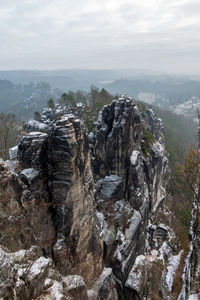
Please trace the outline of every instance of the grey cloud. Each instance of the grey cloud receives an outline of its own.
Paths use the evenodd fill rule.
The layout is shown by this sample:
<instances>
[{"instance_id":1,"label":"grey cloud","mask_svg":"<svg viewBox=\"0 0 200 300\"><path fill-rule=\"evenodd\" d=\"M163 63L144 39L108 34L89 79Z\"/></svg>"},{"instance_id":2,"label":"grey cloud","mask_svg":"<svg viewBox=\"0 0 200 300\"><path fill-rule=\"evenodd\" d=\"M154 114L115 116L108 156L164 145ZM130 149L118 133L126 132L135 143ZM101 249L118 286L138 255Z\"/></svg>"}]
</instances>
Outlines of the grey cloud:
<instances>
[{"instance_id":1,"label":"grey cloud","mask_svg":"<svg viewBox=\"0 0 200 300\"><path fill-rule=\"evenodd\" d=\"M190 1L158 0L155 6L155 1L151 0L140 2L133 0L127 0L126 4L121 0L104 0L100 2L96 0L64 0L5 0L0 1L0 14L4 15L0 19L0 68L71 68L75 67L96 68L150 68L154 70L177 72L182 71L190 73L195 72L199 69L200 55L200 9L199 1Z\"/></svg>"}]
</instances>

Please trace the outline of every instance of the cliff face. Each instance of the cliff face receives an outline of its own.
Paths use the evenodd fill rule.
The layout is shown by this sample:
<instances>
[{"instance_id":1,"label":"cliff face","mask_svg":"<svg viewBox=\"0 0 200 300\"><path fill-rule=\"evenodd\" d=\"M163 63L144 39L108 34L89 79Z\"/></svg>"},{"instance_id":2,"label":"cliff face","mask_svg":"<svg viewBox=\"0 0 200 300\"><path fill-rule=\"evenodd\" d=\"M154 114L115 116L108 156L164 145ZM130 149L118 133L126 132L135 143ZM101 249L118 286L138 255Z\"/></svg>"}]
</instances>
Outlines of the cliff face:
<instances>
[{"instance_id":1,"label":"cliff face","mask_svg":"<svg viewBox=\"0 0 200 300\"><path fill-rule=\"evenodd\" d=\"M95 162L94 171L97 178L112 174L120 176L123 180L123 190L124 198L128 200L134 208L139 208L144 201L145 196L145 192L148 193L149 201L148 205L150 209L156 210L165 195L162 185L166 168L167 159L164 152L163 128L161 120L155 117L153 111L149 109L142 115L139 111L133 99L128 99L122 98L117 101L113 101L111 105L107 106L100 112L99 121L97 126L95 146Z\"/></svg>"},{"instance_id":2,"label":"cliff face","mask_svg":"<svg viewBox=\"0 0 200 300\"><path fill-rule=\"evenodd\" d=\"M38 136L40 134L32 132L23 138L18 148L18 157L22 167L31 168L33 172L38 171L38 175L44 181L39 191L44 191L49 194L45 200L50 208L56 232L56 243L53 248L53 253L56 263L62 273L76 273L76 268L83 275L86 282L91 283L102 269L102 264L101 257L102 251L95 218L95 209L93 193L93 178L90 165L90 158L88 144L85 130L81 121L75 120L73 115L66 115L61 113L49 126L49 130L48 134L43 133ZM37 194L37 198L41 195Z\"/></svg>"},{"instance_id":3,"label":"cliff face","mask_svg":"<svg viewBox=\"0 0 200 300\"><path fill-rule=\"evenodd\" d=\"M23 137L18 146L12 153L12 160L8 163L10 170L2 161L0 166L1 178L1 191L0 224L2 234L0 240L1 247L0 260L4 267L0 275L0 285L3 289L0 295L3 299L95 299L126 299L137 297L142 298L141 285L134 284L133 280L136 257L146 253L149 230L149 219L153 220L156 212L165 198L165 191L163 186L167 163L163 141L162 123L150 109L141 114L132 98L123 97L102 108L99 117L96 133L88 138L82 121L67 113L67 109L45 110L41 122L29 122L27 126L28 133ZM6 257L5 263L2 257Z\"/></svg>"},{"instance_id":4,"label":"cliff face","mask_svg":"<svg viewBox=\"0 0 200 300\"><path fill-rule=\"evenodd\" d=\"M90 157L87 139L84 127L80 120L74 120L73 116L61 114L49 124L47 133L33 131L24 136L18 146L18 174L13 174L2 164L2 173L1 182L6 182L2 185L1 198L6 204L2 208L1 218L5 215L4 208L9 218L4 217L2 225L5 232L2 236L1 245L12 252L22 249L29 249L32 245L39 247L39 252L52 259L60 276L80 274L89 288L99 276L102 270L102 248L96 221L93 188L93 178L90 165ZM40 294L43 289L41 281L36 292L30 290L29 296L23 296L27 299Z\"/></svg>"},{"instance_id":5,"label":"cliff face","mask_svg":"<svg viewBox=\"0 0 200 300\"><path fill-rule=\"evenodd\" d=\"M138 109L133 99L126 98L122 98L116 101L113 101L111 105L104 107L100 114L97 126L96 135L94 142L94 170L96 182L96 194L98 213L101 224L105 244L104 251L104 255L107 265L111 266L117 282L121 288L121 295L129 297L125 288L132 289L131 294L133 298L138 292L127 281L130 272L137 256L143 254L146 250L147 227L149 219L162 203L165 197L165 191L163 187L164 177L167 166L167 161L163 141L162 124L161 120L156 118L152 110L147 110L143 115Z\"/></svg>"}]
</instances>

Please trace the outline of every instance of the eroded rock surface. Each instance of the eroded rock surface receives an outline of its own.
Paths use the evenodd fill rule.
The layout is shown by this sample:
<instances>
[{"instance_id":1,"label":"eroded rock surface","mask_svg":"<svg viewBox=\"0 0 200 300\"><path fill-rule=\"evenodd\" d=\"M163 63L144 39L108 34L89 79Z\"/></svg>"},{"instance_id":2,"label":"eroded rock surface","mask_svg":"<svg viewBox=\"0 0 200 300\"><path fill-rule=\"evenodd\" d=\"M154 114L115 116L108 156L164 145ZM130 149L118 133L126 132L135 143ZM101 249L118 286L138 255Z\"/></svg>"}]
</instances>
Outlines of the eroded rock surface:
<instances>
[{"instance_id":1,"label":"eroded rock surface","mask_svg":"<svg viewBox=\"0 0 200 300\"><path fill-rule=\"evenodd\" d=\"M18 173L13 173L2 161L0 170L1 174L1 205L0 209L1 243L7 253L24 249L28 249L32 246L37 246L45 259L51 259L56 270L63 276L79 275L84 279L85 291L97 280L103 268L102 259L103 261L102 248L95 211L93 180L90 163L90 156L86 132L82 122L74 118L74 116L60 113L58 118L49 122L49 133L34 131L26 134L19 143L17 155L18 159ZM39 279L34 290L30 285L30 294L24 293L24 300L33 297L39 297L44 287L43 284L45 280ZM43 277L47 277L39 264L37 268ZM22 298L16 290L17 300ZM25 283L28 276L23 275ZM73 297L77 299L74 290ZM86 299L87 292L82 299ZM15 282L15 278L11 279Z\"/></svg>"},{"instance_id":2,"label":"eroded rock surface","mask_svg":"<svg viewBox=\"0 0 200 300\"><path fill-rule=\"evenodd\" d=\"M27 126L28 133L20 140L19 146L11 151L11 161L7 164L11 169L2 162L0 164L1 191L0 206L0 227L1 231L0 242L1 247L0 262L3 266L0 279L0 284L4 294L0 294L3 299L73 299L113 299L129 299L131 294L143 298L140 285L136 287L135 283L131 285L138 259L146 253L149 217L151 221L165 198L164 177L167 167L161 120L156 117L152 110L141 113L132 99L125 96L104 107L99 116L96 132L87 136L83 122L67 112L67 108L45 109L40 122L29 122Z\"/></svg>"},{"instance_id":3,"label":"eroded rock surface","mask_svg":"<svg viewBox=\"0 0 200 300\"><path fill-rule=\"evenodd\" d=\"M124 296L123 287L128 277L135 260L137 256L143 254L145 250L146 229L149 217L158 209L165 197L164 182L164 177L167 167L167 159L165 153L162 122L154 114L152 110L148 110L142 114L138 109L133 99L123 97L104 107L99 116L96 133L94 157L95 156L93 168L97 182L96 191L97 206L99 211L98 216L102 225L102 233L104 237L105 247L104 255L107 265L112 266L115 277L122 290L121 298ZM134 284L132 289L135 290Z\"/></svg>"}]
</instances>

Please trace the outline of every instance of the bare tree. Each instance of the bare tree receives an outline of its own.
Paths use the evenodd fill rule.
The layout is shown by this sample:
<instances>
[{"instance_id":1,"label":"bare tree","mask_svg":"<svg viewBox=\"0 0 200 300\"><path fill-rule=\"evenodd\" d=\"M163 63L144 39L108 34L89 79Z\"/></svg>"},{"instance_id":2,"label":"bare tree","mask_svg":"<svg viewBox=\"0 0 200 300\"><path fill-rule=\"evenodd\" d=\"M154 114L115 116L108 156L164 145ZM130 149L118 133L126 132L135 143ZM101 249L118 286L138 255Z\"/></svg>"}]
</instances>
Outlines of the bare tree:
<instances>
[{"instance_id":1,"label":"bare tree","mask_svg":"<svg viewBox=\"0 0 200 300\"><path fill-rule=\"evenodd\" d=\"M17 138L21 130L21 125L16 119L15 115L13 114L5 114L1 113L0 116L0 155L3 159L7 159L8 157L8 152L9 148L15 145L17 140Z\"/></svg>"},{"instance_id":2,"label":"bare tree","mask_svg":"<svg viewBox=\"0 0 200 300\"><path fill-rule=\"evenodd\" d=\"M197 148L191 147L190 148L186 156L184 168L184 172L186 176L186 179L191 189L198 204L200 204L200 113L198 109L198 133L199 141L198 146Z\"/></svg>"},{"instance_id":3,"label":"bare tree","mask_svg":"<svg viewBox=\"0 0 200 300\"><path fill-rule=\"evenodd\" d=\"M90 87L90 94L89 92L91 100L91 104L92 108L94 108L96 100L97 100L99 93L99 92L98 88L93 85Z\"/></svg>"}]
</instances>

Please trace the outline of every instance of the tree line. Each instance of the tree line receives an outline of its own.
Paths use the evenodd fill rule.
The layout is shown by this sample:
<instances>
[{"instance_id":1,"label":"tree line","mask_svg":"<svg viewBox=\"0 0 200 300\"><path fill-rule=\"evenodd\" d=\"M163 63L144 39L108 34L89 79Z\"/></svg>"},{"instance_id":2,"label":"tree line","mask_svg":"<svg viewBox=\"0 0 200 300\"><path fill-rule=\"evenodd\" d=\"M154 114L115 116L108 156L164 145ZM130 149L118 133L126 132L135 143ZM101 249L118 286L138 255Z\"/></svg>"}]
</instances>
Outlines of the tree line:
<instances>
[{"instance_id":1,"label":"tree line","mask_svg":"<svg viewBox=\"0 0 200 300\"><path fill-rule=\"evenodd\" d=\"M62 94L58 100L58 104L62 106L66 106L69 108L76 108L80 103L81 107L81 117L84 121L86 127L89 132L94 130L96 121L97 121L98 115L100 111L104 105L110 104L113 99L117 99L118 95L113 95L103 88L101 89L93 85L90 88L89 92L79 90L75 92L73 91L69 91ZM53 98L50 98L47 102L47 107L55 110L55 103ZM35 110L34 117L35 120L40 121L41 116L39 112Z\"/></svg>"}]
</instances>

